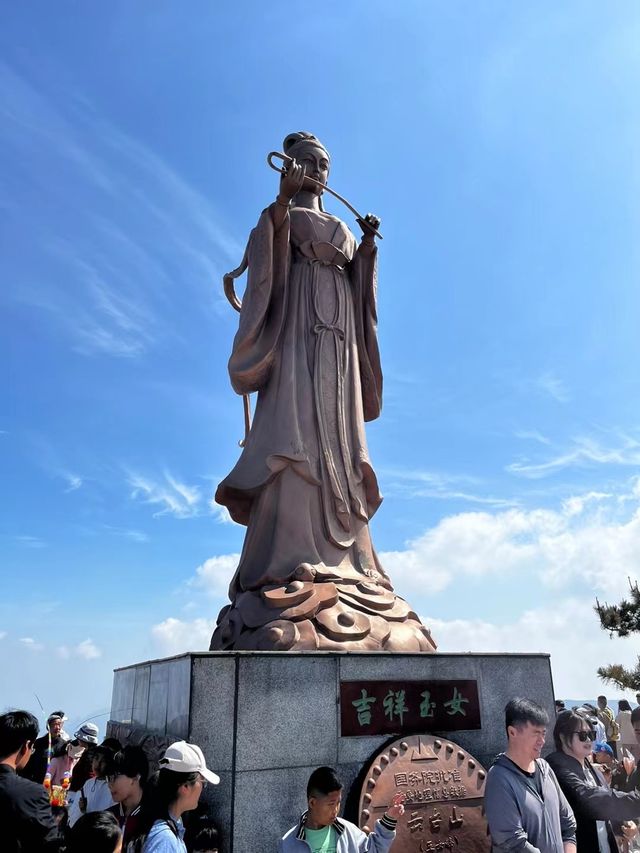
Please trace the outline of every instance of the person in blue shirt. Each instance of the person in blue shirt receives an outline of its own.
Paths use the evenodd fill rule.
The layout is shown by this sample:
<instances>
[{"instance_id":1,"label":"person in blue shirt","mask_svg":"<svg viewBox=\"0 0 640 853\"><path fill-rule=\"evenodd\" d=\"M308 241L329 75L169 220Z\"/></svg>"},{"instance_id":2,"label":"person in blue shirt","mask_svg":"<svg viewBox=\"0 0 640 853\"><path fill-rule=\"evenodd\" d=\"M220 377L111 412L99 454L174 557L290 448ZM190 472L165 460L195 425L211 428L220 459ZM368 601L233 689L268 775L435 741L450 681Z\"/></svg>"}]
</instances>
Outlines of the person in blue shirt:
<instances>
[{"instance_id":1,"label":"person in blue shirt","mask_svg":"<svg viewBox=\"0 0 640 853\"><path fill-rule=\"evenodd\" d=\"M169 746L159 763L161 768L145 787L141 807L137 838L128 845L128 850L137 853L187 853L184 837L183 814L196 808L203 789L207 783L218 784L220 780L218 776L207 768L203 754L198 746L180 741Z\"/></svg>"}]
</instances>

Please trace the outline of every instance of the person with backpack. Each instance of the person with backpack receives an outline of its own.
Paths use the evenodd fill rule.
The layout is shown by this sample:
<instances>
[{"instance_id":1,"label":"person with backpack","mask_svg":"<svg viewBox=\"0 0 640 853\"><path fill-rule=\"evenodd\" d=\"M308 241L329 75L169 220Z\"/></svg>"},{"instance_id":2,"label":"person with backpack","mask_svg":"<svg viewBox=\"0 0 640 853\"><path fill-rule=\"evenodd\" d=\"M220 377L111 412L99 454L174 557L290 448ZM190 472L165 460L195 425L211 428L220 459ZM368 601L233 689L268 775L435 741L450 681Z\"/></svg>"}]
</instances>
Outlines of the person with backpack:
<instances>
[{"instance_id":1,"label":"person with backpack","mask_svg":"<svg viewBox=\"0 0 640 853\"><path fill-rule=\"evenodd\" d=\"M607 696L601 695L597 697L597 714L598 718L603 724L605 728L606 742L611 748L616 759L618 758L617 749L617 745L620 739L620 729L612 709L607 705Z\"/></svg>"}]
</instances>

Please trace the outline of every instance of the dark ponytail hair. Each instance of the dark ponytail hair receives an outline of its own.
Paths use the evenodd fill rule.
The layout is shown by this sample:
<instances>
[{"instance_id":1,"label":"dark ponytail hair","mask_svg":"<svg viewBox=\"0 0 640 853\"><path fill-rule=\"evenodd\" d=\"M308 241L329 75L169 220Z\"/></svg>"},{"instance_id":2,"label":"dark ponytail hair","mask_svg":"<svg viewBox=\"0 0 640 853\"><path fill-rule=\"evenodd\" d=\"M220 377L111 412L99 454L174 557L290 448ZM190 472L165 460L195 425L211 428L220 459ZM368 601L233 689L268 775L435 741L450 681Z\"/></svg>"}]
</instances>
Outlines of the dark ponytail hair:
<instances>
[{"instance_id":1,"label":"dark ponytail hair","mask_svg":"<svg viewBox=\"0 0 640 853\"><path fill-rule=\"evenodd\" d=\"M149 763L145 752L142 747L133 745L126 745L124 748L117 752L113 756L109 764L107 775L124 775L130 778L139 777L139 783L141 788L145 787L149 774Z\"/></svg>"},{"instance_id":2,"label":"dark ponytail hair","mask_svg":"<svg viewBox=\"0 0 640 853\"><path fill-rule=\"evenodd\" d=\"M170 806L177 800L179 788L183 785L195 783L201 775L197 772L183 773L164 768L153 775L145 786L141 803L141 809L136 836L141 837L146 836L155 822L159 820L167 822L177 834L175 823L169 813Z\"/></svg>"}]
</instances>

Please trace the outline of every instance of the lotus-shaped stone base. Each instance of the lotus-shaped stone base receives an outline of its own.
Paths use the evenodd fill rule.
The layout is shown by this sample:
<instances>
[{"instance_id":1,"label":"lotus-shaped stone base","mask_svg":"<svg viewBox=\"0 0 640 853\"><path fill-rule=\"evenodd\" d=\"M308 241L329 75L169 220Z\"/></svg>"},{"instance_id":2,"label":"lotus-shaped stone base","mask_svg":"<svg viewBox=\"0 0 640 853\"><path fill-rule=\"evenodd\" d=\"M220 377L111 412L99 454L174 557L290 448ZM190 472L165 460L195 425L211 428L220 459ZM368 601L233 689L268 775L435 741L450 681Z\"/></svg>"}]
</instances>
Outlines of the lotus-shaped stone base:
<instances>
[{"instance_id":1,"label":"lotus-shaped stone base","mask_svg":"<svg viewBox=\"0 0 640 853\"><path fill-rule=\"evenodd\" d=\"M436 646L429 631L405 601L388 588L370 580L361 579L356 582L341 580L322 580L314 567L303 564L296 569L293 578L287 584L242 592L237 595L234 602L221 610L209 650L345 650L421 652L435 652Z\"/></svg>"}]
</instances>

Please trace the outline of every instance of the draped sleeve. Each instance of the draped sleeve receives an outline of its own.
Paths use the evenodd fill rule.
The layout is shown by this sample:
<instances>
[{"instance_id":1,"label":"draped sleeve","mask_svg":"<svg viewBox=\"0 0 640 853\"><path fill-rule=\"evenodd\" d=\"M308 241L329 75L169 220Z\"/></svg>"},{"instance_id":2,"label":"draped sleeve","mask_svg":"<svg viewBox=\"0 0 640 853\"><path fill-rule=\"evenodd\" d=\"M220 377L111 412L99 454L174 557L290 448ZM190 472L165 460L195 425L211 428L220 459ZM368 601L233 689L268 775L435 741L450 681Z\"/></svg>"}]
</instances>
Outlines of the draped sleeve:
<instances>
[{"instance_id":1,"label":"draped sleeve","mask_svg":"<svg viewBox=\"0 0 640 853\"><path fill-rule=\"evenodd\" d=\"M368 422L379 417L382 407L382 394L383 380L377 334L377 309L376 302L377 280L377 247L368 247L361 244L351 263L351 276L354 298L356 334L359 360L364 420Z\"/></svg>"},{"instance_id":2,"label":"draped sleeve","mask_svg":"<svg viewBox=\"0 0 640 853\"><path fill-rule=\"evenodd\" d=\"M247 249L248 272L238 328L228 366L232 387L239 394L246 394L260 390L267 384L278 349L285 321L289 262L289 240L290 222L288 212L280 229L275 229L269 207L262 214L257 225L251 233Z\"/></svg>"}]
</instances>

